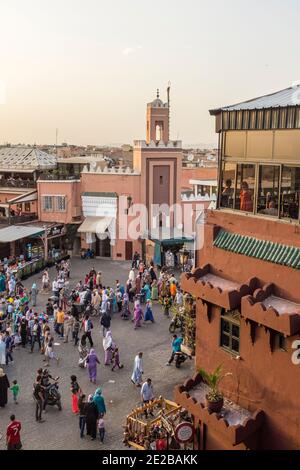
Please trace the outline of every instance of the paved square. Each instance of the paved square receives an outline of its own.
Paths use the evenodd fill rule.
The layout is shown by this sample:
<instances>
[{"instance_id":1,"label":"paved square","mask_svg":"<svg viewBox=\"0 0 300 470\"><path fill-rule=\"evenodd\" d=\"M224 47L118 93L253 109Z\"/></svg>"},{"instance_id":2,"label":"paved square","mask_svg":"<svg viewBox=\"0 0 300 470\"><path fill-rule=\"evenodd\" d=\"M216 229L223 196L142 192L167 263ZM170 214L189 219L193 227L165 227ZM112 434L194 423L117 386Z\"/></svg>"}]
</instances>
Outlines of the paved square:
<instances>
[{"instance_id":1,"label":"paved square","mask_svg":"<svg viewBox=\"0 0 300 470\"><path fill-rule=\"evenodd\" d=\"M95 391L95 387L89 382L87 370L78 367L78 352L72 343L64 344L54 336L61 346L56 346L55 350L61 358L60 365L53 364L50 369L52 375L59 375L63 407L61 412L55 407L48 407L44 423L35 423L35 405L32 398L32 385L38 368L43 366L43 356L36 351L32 354L20 348L14 351L14 364L4 368L10 381L17 379L20 386L19 405L14 405L10 391L8 404L4 409L0 409L0 433L4 435L0 443L0 449L5 449L5 434L10 414L15 413L17 418L22 422L22 441L24 449L70 449L104 449L123 449L123 425L127 414L139 403L139 390L134 387L130 380L135 355L141 350L144 354L144 378L152 377L155 395L173 399L173 387L194 373L194 361L189 361L183 364L180 369L165 366L171 351L171 336L168 331L169 321L163 314L159 305L153 304L155 323L143 325L141 329L135 331L132 323L121 319L118 313L114 314L111 327L114 339L119 348L121 361L124 365L124 369L112 371L104 365L104 353L102 343L103 338L98 319L94 320L93 338L98 356L101 364L98 368L97 385L102 387L107 409L105 420L106 426L106 435L104 445L98 440L91 442L89 437L80 440L78 418L71 413L70 375L75 374L82 389L86 395ZM82 260L75 257L72 261L70 285L75 285L92 267L102 271L103 285L114 286L115 280L119 279L122 283L126 282L130 266L129 262L121 262L106 260ZM41 310L46 304L47 295L40 293L38 297L37 311ZM41 273L26 280L24 284L29 288L35 279L41 287ZM51 281L55 274L53 267L50 272Z\"/></svg>"}]
</instances>

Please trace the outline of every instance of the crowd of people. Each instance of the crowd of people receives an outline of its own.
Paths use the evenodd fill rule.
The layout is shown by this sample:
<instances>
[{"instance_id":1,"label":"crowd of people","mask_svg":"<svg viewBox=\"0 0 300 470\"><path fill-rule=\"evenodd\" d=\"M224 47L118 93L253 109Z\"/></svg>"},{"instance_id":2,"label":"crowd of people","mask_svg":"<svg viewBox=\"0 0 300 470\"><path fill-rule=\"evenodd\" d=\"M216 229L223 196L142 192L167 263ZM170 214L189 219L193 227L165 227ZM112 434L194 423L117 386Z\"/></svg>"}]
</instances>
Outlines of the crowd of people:
<instances>
[{"instance_id":1,"label":"crowd of people","mask_svg":"<svg viewBox=\"0 0 300 470\"><path fill-rule=\"evenodd\" d=\"M92 268L74 288L70 287L71 264L68 260L56 264L56 274L51 283L48 270L43 271L41 283L41 292L47 295L48 300L43 311L36 308L40 294L37 284L33 282L31 289L27 290L20 280L16 279L13 273L0 273L0 366L8 368L14 363L14 349L17 345L32 354L36 351L43 355L44 366L37 371L33 386L33 396L36 406L36 422L41 423L45 421L43 413L51 401L61 407L60 396L58 389L58 378L52 378L47 368L54 360L58 365L61 359L56 353L55 348L59 339L66 343L71 342L78 350L78 366L85 369L91 383L97 387L94 393L87 396L78 383L76 375L72 375L70 387L72 412L78 416L80 437L87 435L94 441L99 433L100 442L104 442L105 430L104 418L106 411L105 401L101 388L97 386L97 369L102 361L94 346L93 336L94 322L99 323L103 337L103 345L104 365L110 367L112 372L124 368L120 356L121 349L114 339L112 329L112 317L117 314L120 319L128 321L136 331L148 322L155 323L152 306L153 302L159 302L162 306L164 314L168 316L172 305L182 306L184 300L176 276L164 269L158 274L152 262L148 267L135 253L127 281L124 286L117 278L112 287L104 285L101 271ZM141 402L146 403L155 398L151 378L143 381L143 351L135 356L131 380L135 386L141 388ZM4 371L0 368L0 407L4 407L8 401L8 390L11 390L13 400L17 405L20 388L16 378L11 385ZM181 344L177 337L172 342L172 355L167 364L171 365L175 352ZM21 427L12 414L10 428L17 426L20 434ZM53 388L55 393L51 396Z\"/></svg>"}]
</instances>

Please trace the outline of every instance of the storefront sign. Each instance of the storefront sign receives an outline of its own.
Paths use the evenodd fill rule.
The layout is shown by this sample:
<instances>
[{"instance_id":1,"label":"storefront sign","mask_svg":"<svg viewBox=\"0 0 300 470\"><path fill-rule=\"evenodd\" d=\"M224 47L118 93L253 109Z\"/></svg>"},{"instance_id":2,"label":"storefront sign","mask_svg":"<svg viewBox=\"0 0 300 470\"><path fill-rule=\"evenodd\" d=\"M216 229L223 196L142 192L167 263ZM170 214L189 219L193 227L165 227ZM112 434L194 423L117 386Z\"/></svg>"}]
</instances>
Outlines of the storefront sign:
<instances>
[{"instance_id":1,"label":"storefront sign","mask_svg":"<svg viewBox=\"0 0 300 470\"><path fill-rule=\"evenodd\" d=\"M46 230L47 238L52 238L60 236L65 234L65 226L63 225L55 225L57 226L48 227Z\"/></svg>"},{"instance_id":2,"label":"storefront sign","mask_svg":"<svg viewBox=\"0 0 300 470\"><path fill-rule=\"evenodd\" d=\"M175 437L178 442L183 444L191 441L193 437L194 433L194 429L192 424L188 422L182 422L176 427L175 432Z\"/></svg>"}]
</instances>

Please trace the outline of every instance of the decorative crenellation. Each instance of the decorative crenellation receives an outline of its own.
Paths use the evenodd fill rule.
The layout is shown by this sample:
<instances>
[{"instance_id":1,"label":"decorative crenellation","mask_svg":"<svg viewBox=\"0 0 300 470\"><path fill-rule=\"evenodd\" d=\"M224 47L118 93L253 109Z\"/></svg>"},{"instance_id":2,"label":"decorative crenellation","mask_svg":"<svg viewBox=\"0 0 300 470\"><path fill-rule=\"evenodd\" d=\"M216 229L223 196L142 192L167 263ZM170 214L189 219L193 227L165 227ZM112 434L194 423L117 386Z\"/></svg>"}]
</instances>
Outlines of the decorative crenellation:
<instances>
[{"instance_id":1,"label":"decorative crenellation","mask_svg":"<svg viewBox=\"0 0 300 470\"><path fill-rule=\"evenodd\" d=\"M220 281L220 285L223 285L225 280L221 276L215 275L210 264L208 264L203 267L195 269L192 273L184 273L181 277L181 285L183 290L203 300L227 309L234 309L239 307L241 302L242 297L252 294L258 286L258 278L250 278L247 282L228 289L224 289L218 285L213 285L210 281L205 280L205 276L209 274L214 274L216 280L218 277Z\"/></svg>"},{"instance_id":2,"label":"decorative crenellation","mask_svg":"<svg viewBox=\"0 0 300 470\"><path fill-rule=\"evenodd\" d=\"M98 174L102 174L109 175L107 174L116 175L125 175L138 176L141 174L138 171L129 167L117 167L119 168L114 167L110 168L106 166L102 169L103 168L99 167L95 170L96 169L88 169L87 164L83 169L82 173Z\"/></svg>"},{"instance_id":3,"label":"decorative crenellation","mask_svg":"<svg viewBox=\"0 0 300 470\"><path fill-rule=\"evenodd\" d=\"M182 148L182 141L171 141L165 142L161 140L162 141L155 141L151 140L149 143L144 140L135 140L134 143L134 148L137 149L155 149L159 148L164 149L168 148L169 149L176 149L181 150Z\"/></svg>"}]
</instances>

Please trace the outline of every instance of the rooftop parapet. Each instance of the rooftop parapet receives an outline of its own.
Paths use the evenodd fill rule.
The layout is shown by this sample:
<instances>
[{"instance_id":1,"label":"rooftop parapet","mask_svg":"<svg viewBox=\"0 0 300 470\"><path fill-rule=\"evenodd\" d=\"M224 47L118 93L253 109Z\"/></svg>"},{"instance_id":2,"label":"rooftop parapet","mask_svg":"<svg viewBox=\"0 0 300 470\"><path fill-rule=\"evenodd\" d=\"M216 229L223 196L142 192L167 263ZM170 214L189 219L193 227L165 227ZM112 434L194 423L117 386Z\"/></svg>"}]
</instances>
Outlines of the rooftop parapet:
<instances>
[{"instance_id":1,"label":"rooftop parapet","mask_svg":"<svg viewBox=\"0 0 300 470\"><path fill-rule=\"evenodd\" d=\"M259 284L258 278L251 278L245 283L241 284L234 282L222 277L213 271L212 266L208 264L203 267L195 269L192 273L184 273L181 277L181 285L183 290L203 300L222 307L228 310L236 309L240 306L242 297L253 293Z\"/></svg>"},{"instance_id":2,"label":"rooftop parapet","mask_svg":"<svg viewBox=\"0 0 300 470\"><path fill-rule=\"evenodd\" d=\"M176 149L181 150L182 148L182 141L171 141L165 142L161 140L162 141L155 141L151 140L150 142L146 142L145 140L135 140L134 143L134 148L137 149L155 149L159 148L164 149Z\"/></svg>"},{"instance_id":3,"label":"rooftop parapet","mask_svg":"<svg viewBox=\"0 0 300 470\"><path fill-rule=\"evenodd\" d=\"M254 321L258 324L265 326L286 336L292 336L300 332L300 304L295 303L275 295L275 286L272 284L268 284L254 291L253 295L249 295L243 298L241 304L241 314L245 319Z\"/></svg>"}]
</instances>

